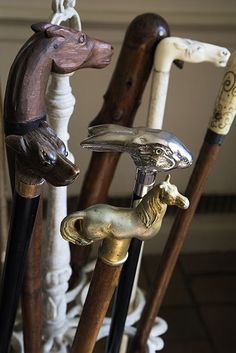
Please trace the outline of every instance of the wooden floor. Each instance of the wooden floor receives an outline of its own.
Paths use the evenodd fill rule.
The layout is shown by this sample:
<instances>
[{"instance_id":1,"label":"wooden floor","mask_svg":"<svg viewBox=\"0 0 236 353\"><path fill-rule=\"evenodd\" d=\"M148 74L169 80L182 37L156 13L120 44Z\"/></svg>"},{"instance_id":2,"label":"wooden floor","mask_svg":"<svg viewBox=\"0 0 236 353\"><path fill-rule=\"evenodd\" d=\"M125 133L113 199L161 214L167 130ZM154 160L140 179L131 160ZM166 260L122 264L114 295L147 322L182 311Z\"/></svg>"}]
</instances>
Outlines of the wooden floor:
<instances>
[{"instance_id":1,"label":"wooden floor","mask_svg":"<svg viewBox=\"0 0 236 353\"><path fill-rule=\"evenodd\" d=\"M165 353L236 353L236 252L225 253L185 255L181 256L172 279L159 316L166 320L169 326L167 333L162 336L165 343L165 348L160 352ZM140 286L146 291L150 288L159 259L155 256L147 256L143 258L142 273L140 279ZM104 349L98 350L103 353Z\"/></svg>"}]
</instances>

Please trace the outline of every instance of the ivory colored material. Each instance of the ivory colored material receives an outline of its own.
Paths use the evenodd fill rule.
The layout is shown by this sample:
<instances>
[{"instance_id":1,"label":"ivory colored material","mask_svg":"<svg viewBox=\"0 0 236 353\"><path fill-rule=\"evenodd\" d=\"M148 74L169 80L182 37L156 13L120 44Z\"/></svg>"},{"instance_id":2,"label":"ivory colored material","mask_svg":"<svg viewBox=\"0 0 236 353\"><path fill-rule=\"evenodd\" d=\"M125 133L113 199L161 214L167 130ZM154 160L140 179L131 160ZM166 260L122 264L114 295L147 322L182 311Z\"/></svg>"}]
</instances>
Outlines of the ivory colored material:
<instances>
[{"instance_id":1,"label":"ivory colored material","mask_svg":"<svg viewBox=\"0 0 236 353\"><path fill-rule=\"evenodd\" d=\"M66 313L67 309L66 292L68 289L68 282L71 274L70 261L70 253L68 244L62 240L59 235L61 220L67 215L67 187L56 188L49 185L48 192L47 233L44 237L43 248L43 297L43 331L46 339L53 343L54 339L63 334L66 329ZM69 79L70 75L62 75L52 74L52 78L47 97L47 105L48 119L51 125L66 145L69 135L67 131L69 120L73 111L75 100L72 94ZM45 343L43 352L48 352L49 346ZM69 153L69 158L73 160L72 155Z\"/></svg>"},{"instance_id":2,"label":"ivory colored material","mask_svg":"<svg viewBox=\"0 0 236 353\"><path fill-rule=\"evenodd\" d=\"M147 126L153 128L161 129L163 124L165 106L168 88L170 71L173 60L179 59L191 63L210 62L220 67L224 67L227 63L230 53L226 48L206 43L184 38L174 37L170 37L162 40L158 46L155 53L151 92L148 115Z\"/></svg>"},{"instance_id":3,"label":"ivory colored material","mask_svg":"<svg viewBox=\"0 0 236 353\"><path fill-rule=\"evenodd\" d=\"M218 134L208 129L208 131L201 149L194 169L186 190L186 194L190 201L190 206L186 212L179 211L173 225L166 245L157 270L152 289L140 320L138 326L137 332L132 344L130 353L146 353L146 343L148 338L156 316L160 308L180 252L186 237L190 225L192 220L199 200L201 196L208 177L219 154L220 147L223 142L222 138L224 135ZM228 111L233 118L229 120L232 123L236 114L236 101L235 97L236 83L236 51L231 56L228 63L219 94L217 98L212 121L223 118L218 113L218 107L221 106L224 112ZM228 98L225 103L225 93ZM229 80L229 75L232 79Z\"/></svg>"},{"instance_id":4,"label":"ivory colored material","mask_svg":"<svg viewBox=\"0 0 236 353\"><path fill-rule=\"evenodd\" d=\"M235 51L231 56L228 63L227 68L224 78L223 84L216 100L215 107L212 118L209 125L209 129L214 132L221 135L227 135L230 129L235 117L236 111L236 84L235 86L236 78L236 56Z\"/></svg>"}]
</instances>

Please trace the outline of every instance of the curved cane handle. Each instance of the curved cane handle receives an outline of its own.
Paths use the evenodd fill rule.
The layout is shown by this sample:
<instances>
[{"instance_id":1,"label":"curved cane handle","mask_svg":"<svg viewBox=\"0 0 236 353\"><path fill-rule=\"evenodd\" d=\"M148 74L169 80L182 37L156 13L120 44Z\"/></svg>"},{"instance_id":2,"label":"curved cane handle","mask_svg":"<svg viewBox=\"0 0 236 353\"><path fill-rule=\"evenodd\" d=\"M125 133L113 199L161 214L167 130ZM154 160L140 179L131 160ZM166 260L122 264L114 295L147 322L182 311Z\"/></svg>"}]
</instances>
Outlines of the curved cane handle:
<instances>
[{"instance_id":1,"label":"curved cane handle","mask_svg":"<svg viewBox=\"0 0 236 353\"><path fill-rule=\"evenodd\" d=\"M181 60L185 62L193 63L210 62L219 67L225 67L229 58L230 54L229 49L219 46L186 38L176 37L169 37L163 39L160 43L155 52L154 65L155 70L159 72L169 72L171 68L173 61L177 59Z\"/></svg>"},{"instance_id":2,"label":"curved cane handle","mask_svg":"<svg viewBox=\"0 0 236 353\"><path fill-rule=\"evenodd\" d=\"M163 39L157 47L154 59L154 67L151 92L147 122L147 126L151 128L162 129L167 93L168 88L170 71L173 61L177 59L192 63L211 62L217 66L222 67L226 66L230 53L226 48L206 43L184 38L174 37L169 37Z\"/></svg>"},{"instance_id":3,"label":"curved cane handle","mask_svg":"<svg viewBox=\"0 0 236 353\"><path fill-rule=\"evenodd\" d=\"M232 54L228 62L225 73L219 93L219 94L216 100L213 116L211 120L209 125L209 129L217 134L224 135L228 134L235 117L236 113L236 51L232 53Z\"/></svg>"}]
</instances>

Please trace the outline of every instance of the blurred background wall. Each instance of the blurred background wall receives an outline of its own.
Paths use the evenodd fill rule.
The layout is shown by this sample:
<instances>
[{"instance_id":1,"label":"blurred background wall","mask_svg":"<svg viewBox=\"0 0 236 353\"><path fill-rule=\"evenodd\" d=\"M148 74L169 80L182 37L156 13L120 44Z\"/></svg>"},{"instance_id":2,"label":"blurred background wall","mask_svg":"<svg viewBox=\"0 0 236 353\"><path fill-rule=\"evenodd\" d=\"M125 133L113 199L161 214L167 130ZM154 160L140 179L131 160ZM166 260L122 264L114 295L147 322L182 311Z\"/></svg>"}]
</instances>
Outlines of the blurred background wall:
<instances>
[{"instance_id":1,"label":"blurred background wall","mask_svg":"<svg viewBox=\"0 0 236 353\"><path fill-rule=\"evenodd\" d=\"M190 1L186 0L125 0L114 1L110 0L82 0L77 2L77 8L80 13L84 31L91 36L111 42L115 49L112 64L103 70L86 69L78 72L72 77L73 93L76 98L76 108L70 123L70 148L81 168L80 178L69 189L69 195L78 195L90 156L90 152L80 149L80 141L87 136L87 126L100 110L104 94L108 86L128 24L137 15L147 12L157 12L166 19L170 26L172 35L185 37L207 42L226 47L231 50L236 49L236 0L194 0ZM196 157L201 144L212 112L215 99L225 70L213 66L212 64L203 64L185 64L183 71L172 66L165 116L164 129L176 134L189 148ZM30 24L47 20L51 13L51 0L0 0L0 75L2 90L4 92L7 77L10 66L17 52L26 39L31 35ZM188 240L185 247L186 251L193 251L213 249L221 250L236 248L236 213L222 214L213 214L200 214L196 217ZM218 161L208 181L205 191L206 195L236 195L236 179L235 156L236 126L234 126L225 141ZM124 155L121 159L110 192L110 196L127 196L131 193L135 172L133 163L128 156ZM135 126L145 125L147 113L150 81L146 88L142 103L135 120ZM192 169L173 172L172 180L183 192ZM165 223L163 233L169 226L170 222ZM160 238L158 248L164 241L164 237ZM150 251L154 248L151 244Z\"/></svg>"}]
</instances>

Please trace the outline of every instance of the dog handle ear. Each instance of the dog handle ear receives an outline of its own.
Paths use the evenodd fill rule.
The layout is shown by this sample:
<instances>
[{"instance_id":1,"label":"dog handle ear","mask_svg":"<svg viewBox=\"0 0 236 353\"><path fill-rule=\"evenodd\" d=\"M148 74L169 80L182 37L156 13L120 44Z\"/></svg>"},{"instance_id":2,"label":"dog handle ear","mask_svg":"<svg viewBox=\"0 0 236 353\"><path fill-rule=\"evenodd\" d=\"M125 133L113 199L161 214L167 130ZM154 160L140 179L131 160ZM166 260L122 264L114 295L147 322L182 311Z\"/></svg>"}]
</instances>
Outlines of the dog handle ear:
<instances>
[{"instance_id":1,"label":"dog handle ear","mask_svg":"<svg viewBox=\"0 0 236 353\"><path fill-rule=\"evenodd\" d=\"M42 22L38 23L31 25L31 28L35 33L42 32L46 31L49 27L52 27L52 24L50 23L45 22Z\"/></svg>"},{"instance_id":2,"label":"dog handle ear","mask_svg":"<svg viewBox=\"0 0 236 353\"><path fill-rule=\"evenodd\" d=\"M46 33L47 37L51 38L52 37L61 37L65 38L69 36L71 36L71 32L66 28L60 26L54 25L52 25L46 29Z\"/></svg>"},{"instance_id":3,"label":"dog handle ear","mask_svg":"<svg viewBox=\"0 0 236 353\"><path fill-rule=\"evenodd\" d=\"M5 138L6 145L18 154L25 153L27 153L27 147L25 141L23 137L18 135L10 135Z\"/></svg>"}]
</instances>

